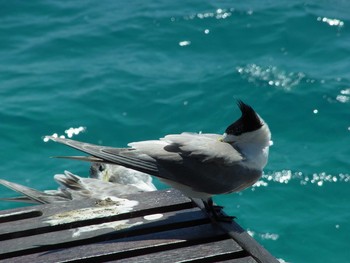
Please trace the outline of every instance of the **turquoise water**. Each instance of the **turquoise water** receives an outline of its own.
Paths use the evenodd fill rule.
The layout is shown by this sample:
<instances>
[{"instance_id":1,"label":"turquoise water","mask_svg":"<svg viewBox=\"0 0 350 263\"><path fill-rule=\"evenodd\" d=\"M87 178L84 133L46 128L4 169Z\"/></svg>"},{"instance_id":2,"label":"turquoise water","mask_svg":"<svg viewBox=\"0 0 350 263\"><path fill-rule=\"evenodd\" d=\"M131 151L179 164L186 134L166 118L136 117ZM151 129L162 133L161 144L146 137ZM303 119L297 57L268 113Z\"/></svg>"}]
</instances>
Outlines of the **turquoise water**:
<instances>
[{"instance_id":1,"label":"turquoise water","mask_svg":"<svg viewBox=\"0 0 350 263\"><path fill-rule=\"evenodd\" d=\"M350 204L349 200L350 180L350 1L253 1L237 3L229 1L199 1L127 1L20 1L2 2L0 10L0 112L1 178L41 189L53 189L57 187L52 177L66 169L83 176L88 176L88 164L48 158L55 155L78 154L78 152L56 144L43 142L42 136L55 133L62 134L71 127L86 127L86 131L73 139L114 146L124 146L131 141L159 138L166 134L186 131L223 133L226 127L240 115L234 100L238 98L252 105L271 127L273 144L263 178L257 185L241 193L217 197L216 202L224 205L227 213L237 216L237 221L245 228L276 257L287 262L350 262ZM7 209L23 205L1 202L0 209ZM13 196L12 192L1 187L1 196ZM166 187L156 182L159 188Z\"/></svg>"}]
</instances>

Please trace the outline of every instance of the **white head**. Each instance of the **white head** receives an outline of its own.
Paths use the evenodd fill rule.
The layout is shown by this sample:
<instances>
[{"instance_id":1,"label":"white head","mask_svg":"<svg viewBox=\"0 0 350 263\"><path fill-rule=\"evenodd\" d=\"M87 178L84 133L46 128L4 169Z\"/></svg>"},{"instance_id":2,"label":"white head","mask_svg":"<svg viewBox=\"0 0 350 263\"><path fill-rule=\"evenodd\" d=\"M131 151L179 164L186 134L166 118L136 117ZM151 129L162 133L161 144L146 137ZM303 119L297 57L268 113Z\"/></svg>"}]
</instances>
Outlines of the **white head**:
<instances>
[{"instance_id":1,"label":"white head","mask_svg":"<svg viewBox=\"0 0 350 263\"><path fill-rule=\"evenodd\" d=\"M227 128L223 137L223 141L231 144L242 153L242 154L247 160L247 165L257 169L261 169L265 166L267 162L269 145L270 145L271 134L268 126L259 115L255 112L253 108L239 100L238 105L243 115L235 122L229 126Z\"/></svg>"}]
</instances>

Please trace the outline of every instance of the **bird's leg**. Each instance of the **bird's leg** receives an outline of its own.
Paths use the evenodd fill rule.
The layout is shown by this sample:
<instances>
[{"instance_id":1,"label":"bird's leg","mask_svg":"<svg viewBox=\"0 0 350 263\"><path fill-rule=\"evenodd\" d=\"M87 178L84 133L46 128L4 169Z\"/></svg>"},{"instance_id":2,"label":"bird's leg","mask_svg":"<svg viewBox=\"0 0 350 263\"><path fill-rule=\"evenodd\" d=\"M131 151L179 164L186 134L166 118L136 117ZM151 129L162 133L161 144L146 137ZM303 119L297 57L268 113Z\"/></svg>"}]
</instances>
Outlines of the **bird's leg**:
<instances>
[{"instance_id":1,"label":"bird's leg","mask_svg":"<svg viewBox=\"0 0 350 263\"><path fill-rule=\"evenodd\" d=\"M203 200L203 201L205 208L210 215L217 221L226 222L232 222L233 219L235 219L235 217L226 215L223 211L223 207L221 206L214 205L212 197L207 200Z\"/></svg>"}]
</instances>

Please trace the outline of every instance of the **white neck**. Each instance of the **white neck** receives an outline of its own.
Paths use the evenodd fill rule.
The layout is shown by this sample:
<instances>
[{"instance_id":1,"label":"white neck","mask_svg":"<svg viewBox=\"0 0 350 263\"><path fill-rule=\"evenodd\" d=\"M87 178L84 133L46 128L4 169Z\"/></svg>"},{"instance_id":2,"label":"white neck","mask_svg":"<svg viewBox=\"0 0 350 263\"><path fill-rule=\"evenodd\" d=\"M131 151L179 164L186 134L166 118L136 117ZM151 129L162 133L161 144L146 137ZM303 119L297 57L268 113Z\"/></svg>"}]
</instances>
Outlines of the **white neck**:
<instances>
[{"instance_id":1,"label":"white neck","mask_svg":"<svg viewBox=\"0 0 350 263\"><path fill-rule=\"evenodd\" d=\"M269 150L271 135L268 127L265 123L260 129L255 131L246 133L241 135L233 144L234 146L239 148L246 160L243 165L253 169L258 169L260 170L264 168L267 162Z\"/></svg>"}]
</instances>

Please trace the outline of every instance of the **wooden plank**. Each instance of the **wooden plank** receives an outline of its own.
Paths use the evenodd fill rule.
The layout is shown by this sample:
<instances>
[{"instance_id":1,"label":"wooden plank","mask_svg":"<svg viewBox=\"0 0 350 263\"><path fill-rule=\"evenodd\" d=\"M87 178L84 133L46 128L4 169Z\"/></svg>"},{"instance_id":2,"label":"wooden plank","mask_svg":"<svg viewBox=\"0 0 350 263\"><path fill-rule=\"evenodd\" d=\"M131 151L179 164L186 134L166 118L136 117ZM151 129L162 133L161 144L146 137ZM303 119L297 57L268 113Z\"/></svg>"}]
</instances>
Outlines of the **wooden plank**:
<instances>
[{"instance_id":1,"label":"wooden plank","mask_svg":"<svg viewBox=\"0 0 350 263\"><path fill-rule=\"evenodd\" d=\"M36 209L28 208L22 210L25 215L28 211L42 215L35 217L37 220L30 220L33 218L26 218L15 221L10 221L4 220L5 222L0 224L0 241L15 238L49 232L59 231L63 229L69 229L75 226L73 225L80 226L89 225L97 223L101 223L101 218L104 218L105 222L122 219L127 219L134 216L138 216L144 213L153 213L171 211L175 211L187 207L193 207L191 200L185 197L175 190L167 190L163 191L159 191L143 193L142 195L129 195L127 200L135 200L139 202L139 204L132 208L132 211L118 213L118 209L114 210L115 213L109 217L105 217L103 209L99 208L94 200L88 200L76 202L66 202L59 204L42 205ZM72 222L59 224L55 226L49 224L47 219L56 215L62 215L62 211L70 211L73 213L69 216L86 213L88 217L84 220L80 220L76 223ZM19 214L21 210L16 208L14 211L3 211L0 213L5 219ZM92 207L96 208L90 210Z\"/></svg>"},{"instance_id":2,"label":"wooden plank","mask_svg":"<svg viewBox=\"0 0 350 263\"><path fill-rule=\"evenodd\" d=\"M30 209L30 208L26 210L20 209L15 210L15 209L8 212L2 212L2 214L0 210L0 223L12 222L14 221L26 219L31 218L38 217L42 216L42 212L36 209Z\"/></svg>"},{"instance_id":3,"label":"wooden plank","mask_svg":"<svg viewBox=\"0 0 350 263\"><path fill-rule=\"evenodd\" d=\"M98 262L115 259L129 259L132 263L132 258L138 255L149 255L154 260L152 254L161 251L165 251L191 246L198 244L206 244L210 242L214 242L224 240L230 240L230 253L242 253L241 247L220 230L214 229L211 224L205 224L203 225L180 228L130 237L113 240L106 242L101 242L58 250L42 253L38 253L14 258L10 258L11 262L37 262L37 263L58 261L63 262Z\"/></svg>"},{"instance_id":4,"label":"wooden plank","mask_svg":"<svg viewBox=\"0 0 350 263\"><path fill-rule=\"evenodd\" d=\"M243 229L234 221L233 222L229 224L230 223L214 222L215 226L216 225L225 232L229 235L245 250L259 263L279 263L279 261L274 257L263 247L254 239Z\"/></svg>"},{"instance_id":5,"label":"wooden plank","mask_svg":"<svg viewBox=\"0 0 350 263\"><path fill-rule=\"evenodd\" d=\"M211 222L205 213L189 199L176 190L159 191L127 196L126 207L113 200L98 202L91 200L64 203L55 205L43 205L0 212L0 258L7 262L84 262L111 261L119 259L123 262L136 262L140 260L144 262L168 262L176 259L182 262L212 262L221 261L239 263L247 262L278 263L276 259L243 230L236 222L229 223Z\"/></svg>"},{"instance_id":6,"label":"wooden plank","mask_svg":"<svg viewBox=\"0 0 350 263\"><path fill-rule=\"evenodd\" d=\"M257 263L257 262L253 257L249 256L248 257L238 258L236 259L220 260L220 262L227 263ZM210 261L213 262L219 262L217 261Z\"/></svg>"},{"instance_id":7,"label":"wooden plank","mask_svg":"<svg viewBox=\"0 0 350 263\"><path fill-rule=\"evenodd\" d=\"M233 220L231 223L227 222L219 222L212 220L213 225L221 229L226 233L234 240L245 250L259 263L279 263L279 261L274 257L263 247L254 239L241 227ZM201 201L197 199L193 199L194 203L200 208L204 209L203 205Z\"/></svg>"},{"instance_id":8,"label":"wooden plank","mask_svg":"<svg viewBox=\"0 0 350 263\"><path fill-rule=\"evenodd\" d=\"M174 212L164 213L162 217L157 220L148 221L143 218L133 218L129 220L116 221L106 225L105 223L94 225L75 228L58 231L53 234L49 232L33 236L29 236L18 239L13 239L2 241L0 248L0 258L6 258L18 255L19 253L24 254L47 251L54 249L71 247L83 244L87 244L106 240L110 240L126 236L131 236L149 233L153 233L167 229L176 229L183 226L192 226L198 224L208 223L208 220L202 212L197 208L184 210Z\"/></svg>"},{"instance_id":9,"label":"wooden plank","mask_svg":"<svg viewBox=\"0 0 350 263\"><path fill-rule=\"evenodd\" d=\"M160 251L156 253L145 255L138 256L131 258L122 259L115 258L111 258L111 260L117 260L121 263L134 262L142 262L146 263L148 262L152 263L155 262L159 263L166 262L211 262L218 261L232 257L249 257L246 253L232 253L233 239L227 239L213 242L195 245L169 250L164 251Z\"/></svg>"}]
</instances>

